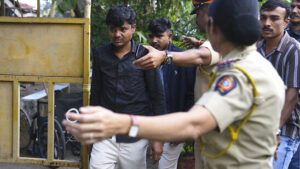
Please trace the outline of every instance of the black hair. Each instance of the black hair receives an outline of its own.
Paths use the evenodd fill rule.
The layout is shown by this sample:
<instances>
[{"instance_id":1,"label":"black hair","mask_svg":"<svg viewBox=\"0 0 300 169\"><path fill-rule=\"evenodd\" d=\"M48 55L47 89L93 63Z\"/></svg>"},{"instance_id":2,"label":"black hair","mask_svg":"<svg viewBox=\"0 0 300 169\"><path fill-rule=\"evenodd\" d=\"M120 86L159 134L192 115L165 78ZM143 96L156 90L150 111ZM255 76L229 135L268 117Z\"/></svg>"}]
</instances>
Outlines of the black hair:
<instances>
[{"instance_id":1,"label":"black hair","mask_svg":"<svg viewBox=\"0 0 300 169\"><path fill-rule=\"evenodd\" d=\"M170 32L171 30L172 23L171 22L168 18L164 17L160 18L156 18L151 21L148 26L148 31L154 34L157 34L165 32Z\"/></svg>"},{"instance_id":2,"label":"black hair","mask_svg":"<svg viewBox=\"0 0 300 169\"><path fill-rule=\"evenodd\" d=\"M116 6L112 6L109 10L106 17L106 24L108 25L121 26L126 22L128 22L128 24L133 25L135 24L135 19L136 15L133 9L127 5L120 5Z\"/></svg>"},{"instance_id":3,"label":"black hair","mask_svg":"<svg viewBox=\"0 0 300 169\"><path fill-rule=\"evenodd\" d=\"M290 16L291 10L291 9L290 5L285 2L284 2L281 0L268 0L268 1L264 3L261 7L260 11L272 11L278 7L284 8L286 11L286 13L284 19L286 19Z\"/></svg>"},{"instance_id":4,"label":"black hair","mask_svg":"<svg viewBox=\"0 0 300 169\"><path fill-rule=\"evenodd\" d=\"M259 6L257 0L214 0L210 6L208 15L213 18L213 24L218 27L219 27L221 31L224 35L226 39L239 46L247 46L251 45L257 41L260 37L261 33L261 28L260 24L258 20L258 10Z\"/></svg>"}]
</instances>

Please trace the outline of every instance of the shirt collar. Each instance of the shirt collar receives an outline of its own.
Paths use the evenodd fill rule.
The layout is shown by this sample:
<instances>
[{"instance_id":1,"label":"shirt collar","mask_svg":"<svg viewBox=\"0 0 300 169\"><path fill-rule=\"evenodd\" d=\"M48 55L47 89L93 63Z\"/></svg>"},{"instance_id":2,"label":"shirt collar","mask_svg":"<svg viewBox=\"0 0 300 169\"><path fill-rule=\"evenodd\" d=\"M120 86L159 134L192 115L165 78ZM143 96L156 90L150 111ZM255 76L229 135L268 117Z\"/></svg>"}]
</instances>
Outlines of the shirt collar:
<instances>
[{"instance_id":1,"label":"shirt collar","mask_svg":"<svg viewBox=\"0 0 300 169\"><path fill-rule=\"evenodd\" d=\"M230 52L224 57L223 58L222 60L224 61L225 60L236 58L241 58L245 56L249 53L253 51L256 51L257 47L256 49L256 44L253 44L253 45L245 47L245 48L238 47L233 50Z\"/></svg>"},{"instance_id":2,"label":"shirt collar","mask_svg":"<svg viewBox=\"0 0 300 169\"><path fill-rule=\"evenodd\" d=\"M285 30L290 34L294 34L298 36L300 36L300 30L298 30L294 32L291 30L290 26Z\"/></svg>"},{"instance_id":3,"label":"shirt collar","mask_svg":"<svg viewBox=\"0 0 300 169\"><path fill-rule=\"evenodd\" d=\"M168 50L171 51L172 51L174 45L170 42L168 46Z\"/></svg>"},{"instance_id":4,"label":"shirt collar","mask_svg":"<svg viewBox=\"0 0 300 169\"><path fill-rule=\"evenodd\" d=\"M278 45L274 50L275 50L282 53L286 46L288 42L288 38L290 37L286 31L285 31L283 36L280 41ZM257 48L260 49L265 50L266 42L266 40L264 39L260 41L259 41L257 45Z\"/></svg>"},{"instance_id":5,"label":"shirt collar","mask_svg":"<svg viewBox=\"0 0 300 169\"><path fill-rule=\"evenodd\" d=\"M141 45L139 44L137 44L132 38L131 43L131 48L130 52L132 53L136 53L139 47L137 47ZM113 45L111 42L110 48L111 46L111 51L113 49Z\"/></svg>"},{"instance_id":6,"label":"shirt collar","mask_svg":"<svg viewBox=\"0 0 300 169\"><path fill-rule=\"evenodd\" d=\"M141 44L136 43L132 38L131 43L131 53L135 53L133 54L137 53Z\"/></svg>"}]
</instances>

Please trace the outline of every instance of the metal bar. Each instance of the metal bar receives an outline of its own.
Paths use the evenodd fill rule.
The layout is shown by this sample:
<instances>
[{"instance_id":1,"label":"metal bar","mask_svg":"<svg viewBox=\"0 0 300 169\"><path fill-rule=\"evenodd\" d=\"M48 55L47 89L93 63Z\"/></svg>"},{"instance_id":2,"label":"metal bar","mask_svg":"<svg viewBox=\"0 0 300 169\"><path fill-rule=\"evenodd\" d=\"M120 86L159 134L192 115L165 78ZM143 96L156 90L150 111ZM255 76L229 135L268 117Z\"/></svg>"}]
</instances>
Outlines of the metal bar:
<instances>
[{"instance_id":1,"label":"metal bar","mask_svg":"<svg viewBox=\"0 0 300 169\"><path fill-rule=\"evenodd\" d=\"M20 137L20 115L19 111L20 107L19 103L20 99L20 87L19 82L15 80L14 82L13 80L13 118L12 116L13 122L13 159L17 159L19 156Z\"/></svg>"},{"instance_id":2,"label":"metal bar","mask_svg":"<svg viewBox=\"0 0 300 169\"><path fill-rule=\"evenodd\" d=\"M68 167L80 168L82 166L80 162L71 161L61 160L54 160L50 162L47 161L47 160L39 158L28 158L22 157L20 158L15 160L13 159L0 159L0 163L16 163L29 164L38 165L51 166Z\"/></svg>"},{"instance_id":3,"label":"metal bar","mask_svg":"<svg viewBox=\"0 0 300 169\"><path fill-rule=\"evenodd\" d=\"M90 18L87 23L84 26L84 73L83 96L83 105L85 106L89 105L90 84L90 78L89 74L90 70ZM89 163L89 159L86 145L82 145L82 159L83 169L88 169ZM89 2L87 1L86 1L87 3ZM90 9L90 6L89 7ZM87 10L87 7L86 8Z\"/></svg>"},{"instance_id":4,"label":"metal bar","mask_svg":"<svg viewBox=\"0 0 300 169\"><path fill-rule=\"evenodd\" d=\"M54 160L54 125L54 83L52 82L48 82L48 132L47 151L47 161L50 162Z\"/></svg>"},{"instance_id":5,"label":"metal bar","mask_svg":"<svg viewBox=\"0 0 300 169\"><path fill-rule=\"evenodd\" d=\"M84 18L26 18L8 17L1 17L0 19L0 23L2 22L9 23L7 22L18 23L36 23L40 24L47 23L52 23L69 24L85 24L88 19Z\"/></svg>"},{"instance_id":6,"label":"metal bar","mask_svg":"<svg viewBox=\"0 0 300 169\"><path fill-rule=\"evenodd\" d=\"M0 75L0 81L15 81L15 80L23 82L44 82L51 81L55 83L78 83L82 84L83 82L83 78L69 77L57 77L35 76L20 76L4 75Z\"/></svg>"},{"instance_id":7,"label":"metal bar","mask_svg":"<svg viewBox=\"0 0 300 169\"><path fill-rule=\"evenodd\" d=\"M1 13L0 11L0 16L5 16L5 2L4 1L6 0L1 0L1 11L0 9Z\"/></svg>"},{"instance_id":8,"label":"metal bar","mask_svg":"<svg viewBox=\"0 0 300 169\"><path fill-rule=\"evenodd\" d=\"M37 17L40 18L40 0L37 0Z\"/></svg>"}]
</instances>

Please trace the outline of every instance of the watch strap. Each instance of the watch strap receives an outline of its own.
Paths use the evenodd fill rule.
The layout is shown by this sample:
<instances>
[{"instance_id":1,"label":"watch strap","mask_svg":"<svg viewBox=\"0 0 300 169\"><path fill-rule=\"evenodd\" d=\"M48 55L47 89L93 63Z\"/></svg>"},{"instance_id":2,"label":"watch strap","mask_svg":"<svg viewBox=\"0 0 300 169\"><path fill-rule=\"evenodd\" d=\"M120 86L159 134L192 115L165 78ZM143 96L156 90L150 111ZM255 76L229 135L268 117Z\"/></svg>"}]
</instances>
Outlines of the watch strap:
<instances>
[{"instance_id":1,"label":"watch strap","mask_svg":"<svg viewBox=\"0 0 300 169\"><path fill-rule=\"evenodd\" d=\"M130 116L131 120L131 125L138 125L138 121L135 115L131 114Z\"/></svg>"}]
</instances>

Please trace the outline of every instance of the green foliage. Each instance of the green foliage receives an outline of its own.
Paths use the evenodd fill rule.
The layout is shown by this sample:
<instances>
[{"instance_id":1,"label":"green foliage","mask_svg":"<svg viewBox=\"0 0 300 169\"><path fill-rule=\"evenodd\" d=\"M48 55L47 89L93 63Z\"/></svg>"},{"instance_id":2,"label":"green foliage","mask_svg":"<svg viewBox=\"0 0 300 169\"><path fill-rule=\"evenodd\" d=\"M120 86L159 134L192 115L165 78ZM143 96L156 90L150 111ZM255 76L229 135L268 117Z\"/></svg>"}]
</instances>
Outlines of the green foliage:
<instances>
[{"instance_id":1,"label":"green foliage","mask_svg":"<svg viewBox=\"0 0 300 169\"><path fill-rule=\"evenodd\" d=\"M62 14L64 14L67 10L72 9L74 10L76 8L76 4L77 0L54 0L52 1L57 1L57 7L58 11Z\"/></svg>"},{"instance_id":2,"label":"green foliage","mask_svg":"<svg viewBox=\"0 0 300 169\"><path fill-rule=\"evenodd\" d=\"M193 156L194 154L194 142L192 141L186 141L184 144L181 154L183 156Z\"/></svg>"},{"instance_id":3,"label":"green foliage","mask_svg":"<svg viewBox=\"0 0 300 169\"><path fill-rule=\"evenodd\" d=\"M195 37L203 40L204 36L198 32L197 24L196 26L194 16L189 14L193 8L192 1L190 0L136 0L134 1L128 1L128 5L129 5L135 10L136 14L136 21L137 29L134 38L137 42L143 43L147 43L147 27L151 20L157 17L168 17L172 21L173 25L172 29L173 33L173 39L180 42L182 35ZM110 7L114 5L124 4L125 0L94 0L92 3L91 30L91 35L95 42L94 46L98 47L99 46L109 42L107 27L105 23L106 14Z\"/></svg>"}]
</instances>

